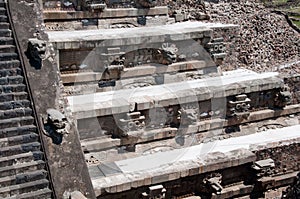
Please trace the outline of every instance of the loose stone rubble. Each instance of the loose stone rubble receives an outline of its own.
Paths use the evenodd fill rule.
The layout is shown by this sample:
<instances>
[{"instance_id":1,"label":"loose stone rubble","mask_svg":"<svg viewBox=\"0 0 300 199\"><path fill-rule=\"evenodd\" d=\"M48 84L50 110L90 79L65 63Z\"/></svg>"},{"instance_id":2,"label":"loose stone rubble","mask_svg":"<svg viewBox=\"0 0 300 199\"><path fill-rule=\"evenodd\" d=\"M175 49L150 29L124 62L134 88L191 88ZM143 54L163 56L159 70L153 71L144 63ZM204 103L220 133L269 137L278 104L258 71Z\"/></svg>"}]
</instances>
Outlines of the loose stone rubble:
<instances>
[{"instance_id":1,"label":"loose stone rubble","mask_svg":"<svg viewBox=\"0 0 300 199\"><path fill-rule=\"evenodd\" d=\"M298 33L290 27L283 16L273 13L262 4L251 1L239 1L240 2L217 3L206 3L205 6L207 12L210 16L210 21L226 23L231 23L240 25L240 32L235 36L233 45L230 52L222 66L222 70L230 70L241 67L260 72L267 71L280 71L284 73L291 74L299 73L299 64L300 46L300 38ZM285 64L289 62L291 66L285 69L280 67Z\"/></svg>"}]
</instances>

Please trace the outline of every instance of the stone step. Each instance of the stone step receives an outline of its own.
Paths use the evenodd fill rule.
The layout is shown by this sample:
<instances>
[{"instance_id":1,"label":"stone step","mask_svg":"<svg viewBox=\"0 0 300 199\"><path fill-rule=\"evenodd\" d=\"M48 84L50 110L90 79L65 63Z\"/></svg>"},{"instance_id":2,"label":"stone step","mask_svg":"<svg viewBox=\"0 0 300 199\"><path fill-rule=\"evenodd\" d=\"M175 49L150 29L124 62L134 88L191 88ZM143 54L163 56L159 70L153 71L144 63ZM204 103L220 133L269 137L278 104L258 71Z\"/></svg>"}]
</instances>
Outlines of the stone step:
<instances>
[{"instance_id":1,"label":"stone step","mask_svg":"<svg viewBox=\"0 0 300 199\"><path fill-rule=\"evenodd\" d=\"M22 75L22 70L19 68L10 68L8 69L4 69L0 70L0 77L14 76L21 75Z\"/></svg>"},{"instance_id":2,"label":"stone step","mask_svg":"<svg viewBox=\"0 0 300 199\"><path fill-rule=\"evenodd\" d=\"M26 125L32 125L34 122L34 118L31 116L25 116L23 117L19 117L6 119L0 120L0 128L2 129L6 128L15 127Z\"/></svg>"},{"instance_id":3,"label":"stone step","mask_svg":"<svg viewBox=\"0 0 300 199\"><path fill-rule=\"evenodd\" d=\"M103 151L108 149L115 148L121 145L121 140L119 139L113 139L110 137L109 137L104 136L100 137L92 139L82 140L81 142L82 150L85 152L89 152L87 153L94 152Z\"/></svg>"},{"instance_id":4,"label":"stone step","mask_svg":"<svg viewBox=\"0 0 300 199\"><path fill-rule=\"evenodd\" d=\"M40 189L40 190L28 193L26 193L10 197L5 198L7 199L46 199L53 198L52 195L52 191L48 188L43 188L45 189Z\"/></svg>"},{"instance_id":5,"label":"stone step","mask_svg":"<svg viewBox=\"0 0 300 199\"><path fill-rule=\"evenodd\" d=\"M0 188L6 187L18 184L20 184L33 181L44 179L47 177L47 172L44 170L38 170L36 171L30 171L25 173L21 173L16 175L0 178Z\"/></svg>"},{"instance_id":6,"label":"stone step","mask_svg":"<svg viewBox=\"0 0 300 199\"><path fill-rule=\"evenodd\" d=\"M13 45L0 45L0 53L14 53L16 51L16 47Z\"/></svg>"},{"instance_id":7,"label":"stone step","mask_svg":"<svg viewBox=\"0 0 300 199\"><path fill-rule=\"evenodd\" d=\"M18 54L16 53L0 53L0 61L3 61L16 60L18 59Z\"/></svg>"},{"instance_id":8,"label":"stone step","mask_svg":"<svg viewBox=\"0 0 300 199\"><path fill-rule=\"evenodd\" d=\"M30 108L19 108L17 109L8 110L2 111L0 109L0 119L7 119L21 117L31 116L32 114L32 109Z\"/></svg>"},{"instance_id":9,"label":"stone step","mask_svg":"<svg viewBox=\"0 0 300 199\"><path fill-rule=\"evenodd\" d=\"M19 154L24 153L26 153L32 151L39 151L40 149L40 143L38 142L31 142L33 143L29 143L17 145L13 146L5 147L0 148L0 157L5 157ZM1 171L0 174L1 176Z\"/></svg>"},{"instance_id":10,"label":"stone step","mask_svg":"<svg viewBox=\"0 0 300 199\"><path fill-rule=\"evenodd\" d=\"M8 17L5 15L0 15L0 22L7 22L8 21ZM0 5L2 8L1 4L0 2Z\"/></svg>"},{"instance_id":11,"label":"stone step","mask_svg":"<svg viewBox=\"0 0 300 199\"><path fill-rule=\"evenodd\" d=\"M0 45L13 45L14 43L14 42L13 38L9 37L0 37Z\"/></svg>"},{"instance_id":12,"label":"stone step","mask_svg":"<svg viewBox=\"0 0 300 199\"><path fill-rule=\"evenodd\" d=\"M19 75L17 76L12 76L4 77L0 78L0 85L7 85L18 84L22 84L24 79L24 77Z\"/></svg>"},{"instance_id":13,"label":"stone step","mask_svg":"<svg viewBox=\"0 0 300 199\"><path fill-rule=\"evenodd\" d=\"M36 126L32 125L26 125L18 127L5 128L1 129L0 127L0 138L4 138L11 137L15 136L20 135L30 134L31 132L35 132L37 131Z\"/></svg>"},{"instance_id":14,"label":"stone step","mask_svg":"<svg viewBox=\"0 0 300 199\"><path fill-rule=\"evenodd\" d=\"M29 133L31 134L28 134L17 136L5 138L0 139L0 147L6 147L18 145L27 143L31 143L37 141L38 141L39 137L38 134L34 133Z\"/></svg>"},{"instance_id":15,"label":"stone step","mask_svg":"<svg viewBox=\"0 0 300 199\"><path fill-rule=\"evenodd\" d=\"M14 85L0 85L0 93L9 93L18 92L22 92L26 91L26 86L23 84L16 84Z\"/></svg>"},{"instance_id":16,"label":"stone step","mask_svg":"<svg viewBox=\"0 0 300 199\"><path fill-rule=\"evenodd\" d=\"M41 189L47 188L49 184L49 181L45 179L41 179L43 180L39 180L30 182L17 185L14 185L7 187L0 188L0 197L4 197L4 198L8 197L15 196L25 193L27 193Z\"/></svg>"},{"instance_id":17,"label":"stone step","mask_svg":"<svg viewBox=\"0 0 300 199\"><path fill-rule=\"evenodd\" d=\"M9 29L10 28L10 24L6 22L0 22L0 29ZM1 8L1 7L0 6L0 8Z\"/></svg>"},{"instance_id":18,"label":"stone step","mask_svg":"<svg viewBox=\"0 0 300 199\"><path fill-rule=\"evenodd\" d=\"M28 162L40 160L44 159L43 158L43 153L40 151L32 151L34 152L29 152L15 155L11 156L5 157L0 158L0 167L12 166L13 165Z\"/></svg>"},{"instance_id":19,"label":"stone step","mask_svg":"<svg viewBox=\"0 0 300 199\"><path fill-rule=\"evenodd\" d=\"M11 31L12 30L6 29L0 29L0 37L11 37L12 36ZM0 16L1 18L1 14Z\"/></svg>"},{"instance_id":20,"label":"stone step","mask_svg":"<svg viewBox=\"0 0 300 199\"><path fill-rule=\"evenodd\" d=\"M6 7L6 3L4 1L0 1L0 7L6 8L4 7Z\"/></svg>"},{"instance_id":21,"label":"stone step","mask_svg":"<svg viewBox=\"0 0 300 199\"><path fill-rule=\"evenodd\" d=\"M0 15L6 15L6 9L4 7L0 7Z\"/></svg>"},{"instance_id":22,"label":"stone step","mask_svg":"<svg viewBox=\"0 0 300 199\"><path fill-rule=\"evenodd\" d=\"M28 100L21 100L19 101L12 101L0 103L0 111L3 110L8 110L20 108L25 108L30 107L30 101Z\"/></svg>"},{"instance_id":23,"label":"stone step","mask_svg":"<svg viewBox=\"0 0 300 199\"><path fill-rule=\"evenodd\" d=\"M0 61L0 70L5 69L19 68L20 66L20 61L18 60L11 60L7 61Z\"/></svg>"},{"instance_id":24,"label":"stone step","mask_svg":"<svg viewBox=\"0 0 300 199\"><path fill-rule=\"evenodd\" d=\"M28 97L28 96L27 92L17 92L15 93L0 93L0 102L16 101L23 100L27 99Z\"/></svg>"},{"instance_id":25,"label":"stone step","mask_svg":"<svg viewBox=\"0 0 300 199\"><path fill-rule=\"evenodd\" d=\"M0 168L0 175L1 179L3 177L11 176L24 173L28 171L32 171L44 169L45 163L43 160L39 160L37 161L27 162L10 166Z\"/></svg>"}]
</instances>

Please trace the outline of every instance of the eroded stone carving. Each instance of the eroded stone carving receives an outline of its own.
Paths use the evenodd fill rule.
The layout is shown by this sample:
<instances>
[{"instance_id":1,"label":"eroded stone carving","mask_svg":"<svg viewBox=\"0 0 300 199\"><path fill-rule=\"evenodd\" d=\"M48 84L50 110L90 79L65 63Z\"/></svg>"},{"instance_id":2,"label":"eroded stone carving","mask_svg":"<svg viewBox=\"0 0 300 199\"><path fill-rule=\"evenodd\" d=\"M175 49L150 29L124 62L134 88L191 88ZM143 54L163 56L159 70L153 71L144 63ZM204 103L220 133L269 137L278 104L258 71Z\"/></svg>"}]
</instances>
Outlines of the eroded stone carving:
<instances>
[{"instance_id":1,"label":"eroded stone carving","mask_svg":"<svg viewBox=\"0 0 300 199\"><path fill-rule=\"evenodd\" d=\"M269 158L269 159L262 160L254 162L254 164L252 166L253 169L255 170L257 178L258 177L269 176L273 174L274 171L273 171L275 167L275 163L274 160L273 160Z\"/></svg>"},{"instance_id":2,"label":"eroded stone carving","mask_svg":"<svg viewBox=\"0 0 300 199\"><path fill-rule=\"evenodd\" d=\"M121 118L120 121L121 125L121 129L123 129L124 134L128 134L126 133L130 131L135 131L141 129L145 127L145 116L141 115L141 112L134 112L130 113L127 113L125 118Z\"/></svg>"},{"instance_id":3,"label":"eroded stone carving","mask_svg":"<svg viewBox=\"0 0 300 199\"><path fill-rule=\"evenodd\" d=\"M291 103L292 99L292 95L288 86L284 86L279 92L279 93L276 94L275 101L275 106L279 107L283 107L286 106L286 105Z\"/></svg>"},{"instance_id":4,"label":"eroded stone carving","mask_svg":"<svg viewBox=\"0 0 300 199\"><path fill-rule=\"evenodd\" d=\"M226 52L226 47L224 43L224 39L222 38L216 38L210 41L206 46L206 48L211 55L214 60L215 61L217 65L221 65L223 61L226 56L225 50Z\"/></svg>"},{"instance_id":5,"label":"eroded stone carving","mask_svg":"<svg viewBox=\"0 0 300 199\"><path fill-rule=\"evenodd\" d=\"M178 112L178 120L180 120L182 125L187 125L192 124L196 122L197 122L198 115L198 111L197 107L191 105L189 106L182 106Z\"/></svg>"},{"instance_id":6,"label":"eroded stone carving","mask_svg":"<svg viewBox=\"0 0 300 199\"><path fill-rule=\"evenodd\" d=\"M235 97L235 101L229 101L228 104L229 109L230 113L229 116L231 116L246 117L246 118L248 117L250 113L249 112L250 104L251 100L248 98L246 94L240 94L242 95L238 95Z\"/></svg>"},{"instance_id":7,"label":"eroded stone carving","mask_svg":"<svg viewBox=\"0 0 300 199\"><path fill-rule=\"evenodd\" d=\"M45 135L46 135L52 138L54 143L56 144L60 144L62 141L63 134L64 135L68 133L67 128L67 120L65 116L59 111L55 109L49 108L51 109L47 109L47 117L43 119L44 131Z\"/></svg>"},{"instance_id":8,"label":"eroded stone carving","mask_svg":"<svg viewBox=\"0 0 300 199\"><path fill-rule=\"evenodd\" d=\"M106 1L100 0L85 0L86 6L89 9L93 11L99 11L97 10L101 11L104 10L107 6L105 2Z\"/></svg>"},{"instance_id":9,"label":"eroded stone carving","mask_svg":"<svg viewBox=\"0 0 300 199\"><path fill-rule=\"evenodd\" d=\"M208 186L211 191L217 194L221 194L221 192L223 188L221 184L222 182L222 175L218 173L214 173L208 176L203 180L206 185Z\"/></svg>"},{"instance_id":10,"label":"eroded stone carving","mask_svg":"<svg viewBox=\"0 0 300 199\"><path fill-rule=\"evenodd\" d=\"M142 198L145 199L165 199L165 197L166 189L162 186L164 185L158 185L154 186L151 186L147 192L143 192L142 194Z\"/></svg>"},{"instance_id":11,"label":"eroded stone carving","mask_svg":"<svg viewBox=\"0 0 300 199\"><path fill-rule=\"evenodd\" d=\"M41 63L42 60L46 58L46 42L43 40L42 40L35 38L30 38L28 41L28 52L31 58L38 62L39 63Z\"/></svg>"}]
</instances>

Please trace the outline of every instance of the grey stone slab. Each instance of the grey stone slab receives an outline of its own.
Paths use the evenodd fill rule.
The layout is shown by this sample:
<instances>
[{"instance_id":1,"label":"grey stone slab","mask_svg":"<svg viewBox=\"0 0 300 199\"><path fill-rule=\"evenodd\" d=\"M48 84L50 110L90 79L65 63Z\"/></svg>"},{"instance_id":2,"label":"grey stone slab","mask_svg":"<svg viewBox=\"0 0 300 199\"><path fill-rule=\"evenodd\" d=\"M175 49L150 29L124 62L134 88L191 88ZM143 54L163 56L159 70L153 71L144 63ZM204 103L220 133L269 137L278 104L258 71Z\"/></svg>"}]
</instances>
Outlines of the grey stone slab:
<instances>
[{"instance_id":1,"label":"grey stone slab","mask_svg":"<svg viewBox=\"0 0 300 199\"><path fill-rule=\"evenodd\" d=\"M122 172L118 166L113 162L109 163L103 163L97 166L98 168L104 175L104 176L108 177L107 176L117 175L115 174L121 174Z\"/></svg>"},{"instance_id":2,"label":"grey stone slab","mask_svg":"<svg viewBox=\"0 0 300 199\"><path fill-rule=\"evenodd\" d=\"M98 178L100 178L105 177L104 173L97 167L99 166L89 166L88 168L91 179Z\"/></svg>"}]
</instances>

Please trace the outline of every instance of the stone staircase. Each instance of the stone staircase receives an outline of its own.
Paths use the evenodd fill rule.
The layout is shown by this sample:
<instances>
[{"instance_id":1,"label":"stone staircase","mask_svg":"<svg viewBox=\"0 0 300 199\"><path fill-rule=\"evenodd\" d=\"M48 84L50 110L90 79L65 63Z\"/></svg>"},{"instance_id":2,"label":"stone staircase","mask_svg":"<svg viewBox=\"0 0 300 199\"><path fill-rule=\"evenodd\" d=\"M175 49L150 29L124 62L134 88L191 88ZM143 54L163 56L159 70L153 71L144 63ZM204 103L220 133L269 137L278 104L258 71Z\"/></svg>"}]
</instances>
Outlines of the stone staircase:
<instances>
[{"instance_id":1,"label":"stone staircase","mask_svg":"<svg viewBox=\"0 0 300 199\"><path fill-rule=\"evenodd\" d=\"M28 97L20 63L12 35L6 10L6 6L4 2L0 0L0 198L8 198L29 199L37 198L35 199L51 198L52 192L49 187L49 182L47 178L47 173L43 153L41 150L41 145L35 124L35 120L32 114L31 104Z\"/></svg>"}]
</instances>

